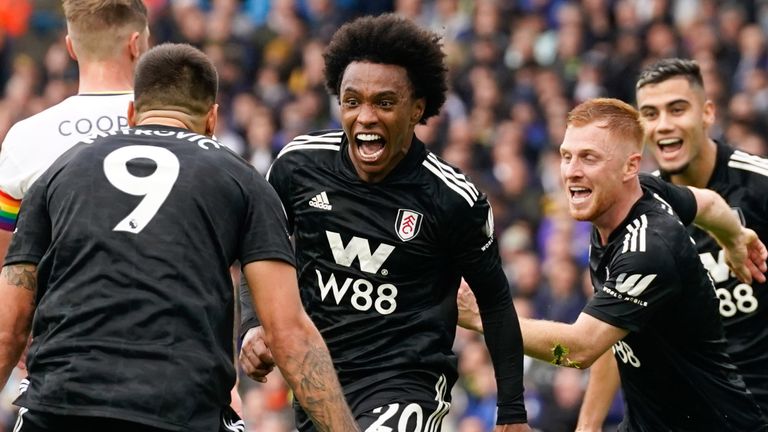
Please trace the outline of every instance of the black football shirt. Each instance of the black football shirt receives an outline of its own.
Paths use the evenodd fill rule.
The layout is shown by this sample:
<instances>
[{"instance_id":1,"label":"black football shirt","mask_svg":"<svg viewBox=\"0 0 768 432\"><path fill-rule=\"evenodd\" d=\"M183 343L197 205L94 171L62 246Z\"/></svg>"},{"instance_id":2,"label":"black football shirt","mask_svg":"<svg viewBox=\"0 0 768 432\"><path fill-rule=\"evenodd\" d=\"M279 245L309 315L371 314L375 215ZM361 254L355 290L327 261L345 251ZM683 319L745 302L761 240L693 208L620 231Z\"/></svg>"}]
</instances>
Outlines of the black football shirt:
<instances>
[{"instance_id":1,"label":"black football shirt","mask_svg":"<svg viewBox=\"0 0 768 432\"><path fill-rule=\"evenodd\" d=\"M695 241L700 259L714 281L719 302L719 312L725 327L729 353L764 412L768 411L768 335L768 284L754 281L750 284L740 282L728 268L723 251L714 239L701 229L692 226L689 230ZM745 226L754 230L764 243L768 243L768 159L749 154L732 148L722 143L717 143L717 153L714 171L706 187L719 193L739 216Z\"/></svg>"},{"instance_id":2,"label":"black football shirt","mask_svg":"<svg viewBox=\"0 0 768 432\"><path fill-rule=\"evenodd\" d=\"M244 264L257 260L273 259L295 262L279 199L265 180L241 158L209 138L182 129L158 126L144 126L77 144L54 163L31 188L24 201L6 264L27 262L38 263L38 291L28 363L30 385L15 403L33 410L65 415L99 416L128 420L171 430L207 432L218 429L220 413L227 406L235 378L233 363L233 333L234 297L229 267L237 260Z\"/></svg>"},{"instance_id":3,"label":"black football shirt","mask_svg":"<svg viewBox=\"0 0 768 432\"><path fill-rule=\"evenodd\" d=\"M597 231L593 229L590 254L590 271L595 295L585 308L585 312L607 323L629 331L628 335L612 347L618 363L625 400L626 414L619 431L747 431L766 430L766 423L757 405L725 351L726 343L718 312L718 302L712 283L698 258L693 241L668 203L647 187L644 195L633 207L626 218L610 236L606 245L602 245Z\"/></svg>"},{"instance_id":4,"label":"black football shirt","mask_svg":"<svg viewBox=\"0 0 768 432\"><path fill-rule=\"evenodd\" d=\"M462 276L470 283L480 303L499 313L494 323L486 323L486 337L500 384L500 420L525 419L522 397L522 365L513 360L522 357L522 345L506 279L501 268L489 202L461 172L426 150L415 137L407 155L383 181L369 184L359 179L349 158L346 138L340 129L299 136L282 150L267 176L282 201L295 242L300 284L304 305L326 341L345 392L357 414L400 399L413 398L418 382L430 400L439 400L446 412L451 388L457 377L457 359L452 350L457 320L456 294Z\"/></svg>"}]
</instances>

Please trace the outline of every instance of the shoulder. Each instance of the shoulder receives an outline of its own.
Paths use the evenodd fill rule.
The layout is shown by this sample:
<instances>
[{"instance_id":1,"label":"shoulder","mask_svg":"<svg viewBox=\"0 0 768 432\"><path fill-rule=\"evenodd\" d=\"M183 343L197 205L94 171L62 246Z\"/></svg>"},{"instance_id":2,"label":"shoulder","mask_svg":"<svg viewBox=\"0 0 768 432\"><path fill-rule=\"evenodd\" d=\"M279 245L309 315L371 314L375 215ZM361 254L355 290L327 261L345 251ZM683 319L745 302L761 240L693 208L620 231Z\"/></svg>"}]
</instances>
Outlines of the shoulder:
<instances>
[{"instance_id":1,"label":"shoulder","mask_svg":"<svg viewBox=\"0 0 768 432\"><path fill-rule=\"evenodd\" d=\"M341 130L322 130L300 135L296 137L283 147L275 159L266 176L269 180L274 171L284 172L293 170L295 167L311 165L316 166L320 164L329 163L336 159L341 149L344 138L344 132Z\"/></svg>"},{"instance_id":2,"label":"shoulder","mask_svg":"<svg viewBox=\"0 0 768 432\"><path fill-rule=\"evenodd\" d=\"M10 128L1 147L6 150L16 145L22 144L26 144L25 140L41 134L52 128L57 128L57 121L61 116L65 112L72 107L71 97L58 104L17 122Z\"/></svg>"},{"instance_id":3,"label":"shoulder","mask_svg":"<svg viewBox=\"0 0 768 432\"><path fill-rule=\"evenodd\" d=\"M727 161L727 165L729 172L737 176L745 186L760 186L764 187L768 186L768 159L739 150L732 150L732 152L725 161Z\"/></svg>"},{"instance_id":4,"label":"shoulder","mask_svg":"<svg viewBox=\"0 0 768 432\"><path fill-rule=\"evenodd\" d=\"M129 102L133 100L133 93L126 93L85 96L79 95L71 96L57 104L16 123L10 128L2 145L3 149L18 146L30 147L27 140L32 139L37 140L49 136L57 140L69 140L75 142L93 132L112 130L127 126L125 118Z\"/></svg>"},{"instance_id":5,"label":"shoulder","mask_svg":"<svg viewBox=\"0 0 768 432\"><path fill-rule=\"evenodd\" d=\"M457 207L465 209L474 207L477 202L481 201L485 201L485 197L462 171L431 152L427 151L426 156L422 163L422 167L427 181L431 183L437 192L437 197L449 207Z\"/></svg>"},{"instance_id":6,"label":"shoulder","mask_svg":"<svg viewBox=\"0 0 768 432\"><path fill-rule=\"evenodd\" d=\"M343 130L326 130L313 132L297 136L284 147L279 153L276 159L287 158L293 157L298 158L304 157L309 158L316 157L318 153L339 153L344 136Z\"/></svg>"},{"instance_id":7,"label":"shoulder","mask_svg":"<svg viewBox=\"0 0 768 432\"><path fill-rule=\"evenodd\" d=\"M623 227L616 239L618 254L638 254L651 257L653 262L659 262L663 260L672 259L677 252L692 245L692 241L685 228L679 220L660 202L653 198L644 198L644 201L633 218Z\"/></svg>"}]
</instances>

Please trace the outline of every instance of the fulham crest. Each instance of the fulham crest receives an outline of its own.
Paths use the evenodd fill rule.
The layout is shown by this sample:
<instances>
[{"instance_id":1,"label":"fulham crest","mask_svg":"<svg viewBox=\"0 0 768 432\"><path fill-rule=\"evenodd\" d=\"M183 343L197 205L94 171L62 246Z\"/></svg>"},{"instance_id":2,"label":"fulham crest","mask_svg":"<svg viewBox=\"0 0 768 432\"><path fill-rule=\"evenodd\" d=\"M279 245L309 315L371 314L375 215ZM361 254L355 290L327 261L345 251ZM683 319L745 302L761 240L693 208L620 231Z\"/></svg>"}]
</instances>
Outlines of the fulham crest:
<instances>
[{"instance_id":1,"label":"fulham crest","mask_svg":"<svg viewBox=\"0 0 768 432\"><path fill-rule=\"evenodd\" d=\"M423 217L423 214L407 209L399 209L398 212L395 225L396 232L399 238L403 241L408 241L416 237L419 232Z\"/></svg>"}]
</instances>

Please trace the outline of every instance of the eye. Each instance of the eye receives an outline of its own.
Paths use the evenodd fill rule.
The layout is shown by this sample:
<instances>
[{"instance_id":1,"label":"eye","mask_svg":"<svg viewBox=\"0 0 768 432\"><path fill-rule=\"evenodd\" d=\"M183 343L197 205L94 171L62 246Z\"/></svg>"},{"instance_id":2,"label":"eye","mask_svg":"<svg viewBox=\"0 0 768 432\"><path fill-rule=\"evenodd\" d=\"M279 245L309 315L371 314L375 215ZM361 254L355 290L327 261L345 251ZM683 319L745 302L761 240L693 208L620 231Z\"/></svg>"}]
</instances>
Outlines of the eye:
<instances>
[{"instance_id":1,"label":"eye","mask_svg":"<svg viewBox=\"0 0 768 432\"><path fill-rule=\"evenodd\" d=\"M657 112L648 110L650 111L642 111L641 114L642 118L646 120L652 120L656 118L657 116Z\"/></svg>"},{"instance_id":2,"label":"eye","mask_svg":"<svg viewBox=\"0 0 768 432\"><path fill-rule=\"evenodd\" d=\"M379 101L378 105L383 108L390 108L394 106L395 104L393 101L389 100L382 100L380 101Z\"/></svg>"},{"instance_id":3,"label":"eye","mask_svg":"<svg viewBox=\"0 0 768 432\"><path fill-rule=\"evenodd\" d=\"M671 113L675 115L679 115L685 112L685 111L684 107L672 107L670 110Z\"/></svg>"},{"instance_id":4,"label":"eye","mask_svg":"<svg viewBox=\"0 0 768 432\"><path fill-rule=\"evenodd\" d=\"M359 103L357 99L353 98L345 98L342 103L345 107L352 108L357 107Z\"/></svg>"}]
</instances>

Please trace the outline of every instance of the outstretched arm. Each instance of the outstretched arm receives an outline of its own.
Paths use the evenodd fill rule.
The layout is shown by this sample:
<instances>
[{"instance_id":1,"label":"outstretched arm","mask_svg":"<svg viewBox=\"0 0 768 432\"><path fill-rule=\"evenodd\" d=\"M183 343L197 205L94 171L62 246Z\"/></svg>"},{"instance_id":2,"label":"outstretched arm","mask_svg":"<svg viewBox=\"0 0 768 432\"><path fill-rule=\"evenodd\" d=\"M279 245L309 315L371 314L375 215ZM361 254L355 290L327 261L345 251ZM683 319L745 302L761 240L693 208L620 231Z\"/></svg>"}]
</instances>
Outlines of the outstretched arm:
<instances>
[{"instance_id":1,"label":"outstretched arm","mask_svg":"<svg viewBox=\"0 0 768 432\"><path fill-rule=\"evenodd\" d=\"M37 288L37 278L36 265L24 263L5 266L0 272L0 311L0 388L4 387L13 369L25 348L30 331L35 307L35 299Z\"/></svg>"},{"instance_id":2,"label":"outstretched arm","mask_svg":"<svg viewBox=\"0 0 768 432\"><path fill-rule=\"evenodd\" d=\"M616 360L611 350L607 350L590 368L588 383L579 415L576 432L600 432L613 400L620 384L620 380Z\"/></svg>"},{"instance_id":3,"label":"outstretched arm","mask_svg":"<svg viewBox=\"0 0 768 432\"><path fill-rule=\"evenodd\" d=\"M710 233L724 250L727 263L738 279L749 284L753 279L761 283L766 281L765 273L768 268L766 264L768 253L765 246L754 231L742 226L740 220L724 199L718 194L712 190L689 187L695 196L698 208L694 222L698 226Z\"/></svg>"},{"instance_id":4,"label":"outstretched arm","mask_svg":"<svg viewBox=\"0 0 768 432\"><path fill-rule=\"evenodd\" d=\"M615 343L622 339L629 331L608 324L588 314L582 312L573 324L569 324L553 321L519 318L523 342L526 355L561 366L585 368L590 366ZM483 324L481 320L475 296L469 288L465 287L459 289L457 301L459 312L459 325L467 329L483 332Z\"/></svg>"},{"instance_id":5,"label":"outstretched arm","mask_svg":"<svg viewBox=\"0 0 768 432\"><path fill-rule=\"evenodd\" d=\"M264 339L284 377L294 392L298 401L320 431L357 431L358 428L347 405L327 348L320 334L304 310L300 300L295 268L286 262L274 260L248 262L243 269L252 295L252 299L264 330Z\"/></svg>"}]
</instances>

